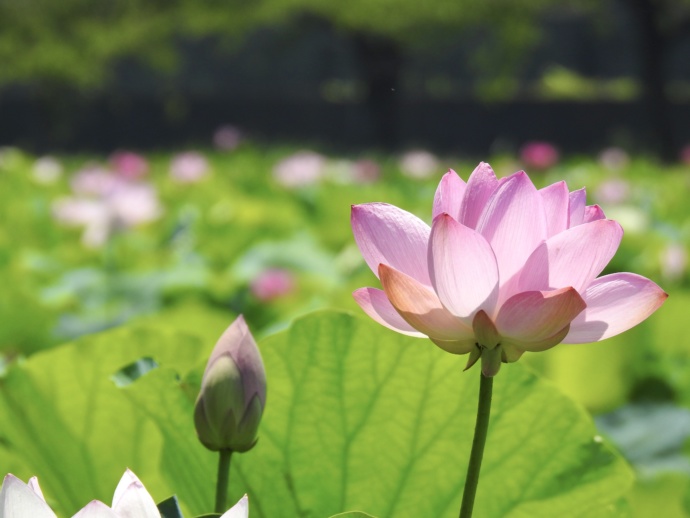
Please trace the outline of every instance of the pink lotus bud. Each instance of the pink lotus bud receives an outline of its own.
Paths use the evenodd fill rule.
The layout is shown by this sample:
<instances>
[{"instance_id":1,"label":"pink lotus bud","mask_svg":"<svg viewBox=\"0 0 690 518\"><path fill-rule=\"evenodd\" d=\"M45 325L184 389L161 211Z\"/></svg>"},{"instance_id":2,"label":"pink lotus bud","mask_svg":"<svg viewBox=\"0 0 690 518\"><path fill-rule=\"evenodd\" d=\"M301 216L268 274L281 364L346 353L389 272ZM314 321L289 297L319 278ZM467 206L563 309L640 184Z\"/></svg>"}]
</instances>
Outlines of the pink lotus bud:
<instances>
[{"instance_id":1,"label":"pink lotus bud","mask_svg":"<svg viewBox=\"0 0 690 518\"><path fill-rule=\"evenodd\" d=\"M630 196L630 187L629 183L621 179L612 179L606 181L599 185L595 192L595 197L599 203L610 205L617 205L626 202Z\"/></svg>"},{"instance_id":2,"label":"pink lotus bud","mask_svg":"<svg viewBox=\"0 0 690 518\"><path fill-rule=\"evenodd\" d=\"M375 182L379 178L381 169L379 165L376 161L369 159L361 159L354 162L352 170L352 178L355 183L368 183Z\"/></svg>"},{"instance_id":3,"label":"pink lotus bud","mask_svg":"<svg viewBox=\"0 0 690 518\"><path fill-rule=\"evenodd\" d=\"M128 180L132 180L140 178L148 172L149 167L145 158L137 153L126 151L118 151L113 154L110 159L110 164L113 170L120 176Z\"/></svg>"},{"instance_id":4,"label":"pink lotus bud","mask_svg":"<svg viewBox=\"0 0 690 518\"><path fill-rule=\"evenodd\" d=\"M194 417L198 438L211 451L230 450L236 452L245 452L252 448L256 442L256 436L266 400L266 380L264 367L258 347L245 322L243 317L239 316L222 335L215 346L205 370L202 381L200 393L196 402Z\"/></svg>"},{"instance_id":5,"label":"pink lotus bud","mask_svg":"<svg viewBox=\"0 0 690 518\"><path fill-rule=\"evenodd\" d=\"M25 518L55 518L56 516L45 501L43 494L40 488L36 477L32 477L27 484L23 483L20 479L11 474L7 474L4 478L0 490L0 516L4 517Z\"/></svg>"},{"instance_id":6,"label":"pink lotus bud","mask_svg":"<svg viewBox=\"0 0 690 518\"><path fill-rule=\"evenodd\" d=\"M230 125L225 125L218 128L215 132L213 138L214 145L220 150L230 151L238 147L242 139L242 133L238 128Z\"/></svg>"},{"instance_id":7,"label":"pink lotus bud","mask_svg":"<svg viewBox=\"0 0 690 518\"><path fill-rule=\"evenodd\" d=\"M173 180L180 183L193 183L198 181L208 174L209 165L205 157L199 153L195 152L186 152L176 155L173 159L170 166L170 175Z\"/></svg>"},{"instance_id":8,"label":"pink lotus bud","mask_svg":"<svg viewBox=\"0 0 690 518\"><path fill-rule=\"evenodd\" d=\"M438 159L432 154L423 150L414 150L406 153L402 156L399 165L404 175L410 178L419 179L427 178L438 171Z\"/></svg>"},{"instance_id":9,"label":"pink lotus bud","mask_svg":"<svg viewBox=\"0 0 690 518\"><path fill-rule=\"evenodd\" d=\"M623 149L615 147L611 147L603 150L599 156L599 162L606 168L613 171L617 171L622 169L628 165L630 161L628 154Z\"/></svg>"},{"instance_id":10,"label":"pink lotus bud","mask_svg":"<svg viewBox=\"0 0 690 518\"><path fill-rule=\"evenodd\" d=\"M70 182L71 187L75 194L93 196L105 196L120 188L121 185L124 181L109 171L97 165L88 165L73 176Z\"/></svg>"},{"instance_id":11,"label":"pink lotus bud","mask_svg":"<svg viewBox=\"0 0 690 518\"><path fill-rule=\"evenodd\" d=\"M665 248L661 255L661 264L660 262L662 276L669 281L678 281L682 279L687 269L688 257L685 247L679 243L672 243Z\"/></svg>"},{"instance_id":12,"label":"pink lotus bud","mask_svg":"<svg viewBox=\"0 0 690 518\"><path fill-rule=\"evenodd\" d=\"M556 148L551 144L547 142L537 141L533 141L523 145L520 151L520 158L527 168L538 169L546 169L555 165L559 159L559 154Z\"/></svg>"},{"instance_id":13,"label":"pink lotus bud","mask_svg":"<svg viewBox=\"0 0 690 518\"><path fill-rule=\"evenodd\" d=\"M684 164L686 165L690 165L690 144L686 144L681 150L679 154L680 161Z\"/></svg>"},{"instance_id":14,"label":"pink lotus bud","mask_svg":"<svg viewBox=\"0 0 690 518\"><path fill-rule=\"evenodd\" d=\"M62 175L63 171L62 164L55 158L50 156L46 156L38 159L34 162L32 172L32 177L36 183L44 185L50 185L55 184Z\"/></svg>"},{"instance_id":15,"label":"pink lotus bud","mask_svg":"<svg viewBox=\"0 0 690 518\"><path fill-rule=\"evenodd\" d=\"M274 167L273 174L276 181L285 187L291 188L307 186L314 184L321 180L324 175L326 163L325 158L320 154L310 151L301 151L282 160Z\"/></svg>"},{"instance_id":16,"label":"pink lotus bud","mask_svg":"<svg viewBox=\"0 0 690 518\"><path fill-rule=\"evenodd\" d=\"M262 301L269 301L288 294L293 291L295 283L292 275L289 271L281 269L268 269L261 273L251 282L250 289L254 296Z\"/></svg>"}]
</instances>

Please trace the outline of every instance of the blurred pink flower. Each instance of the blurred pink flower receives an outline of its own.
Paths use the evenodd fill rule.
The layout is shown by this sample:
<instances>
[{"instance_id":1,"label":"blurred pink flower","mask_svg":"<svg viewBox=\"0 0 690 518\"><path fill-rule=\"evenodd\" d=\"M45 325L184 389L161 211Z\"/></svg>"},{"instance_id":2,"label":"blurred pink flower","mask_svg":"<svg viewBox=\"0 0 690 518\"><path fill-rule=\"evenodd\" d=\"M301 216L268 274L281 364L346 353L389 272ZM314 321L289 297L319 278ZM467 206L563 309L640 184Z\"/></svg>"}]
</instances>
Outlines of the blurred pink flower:
<instances>
[{"instance_id":1,"label":"blurred pink flower","mask_svg":"<svg viewBox=\"0 0 690 518\"><path fill-rule=\"evenodd\" d=\"M690 144L686 144L681 150L679 154L680 161L684 164L686 165L690 165Z\"/></svg>"},{"instance_id":2,"label":"blurred pink flower","mask_svg":"<svg viewBox=\"0 0 690 518\"><path fill-rule=\"evenodd\" d=\"M32 172L32 176L35 182L44 185L50 185L56 183L61 176L62 176L63 170L62 164L55 158L50 156L45 156L36 160L33 165Z\"/></svg>"},{"instance_id":3,"label":"blurred pink flower","mask_svg":"<svg viewBox=\"0 0 690 518\"><path fill-rule=\"evenodd\" d=\"M81 170L74 175L70 182L71 187L74 193L80 195L84 195L105 196L123 186L127 182L122 178L117 176L108 170L96 165L90 165Z\"/></svg>"},{"instance_id":4,"label":"blurred pink flower","mask_svg":"<svg viewBox=\"0 0 690 518\"><path fill-rule=\"evenodd\" d=\"M612 171L619 171L628 165L630 160L628 154L623 149L615 147L611 147L603 150L599 155L599 162L606 168Z\"/></svg>"},{"instance_id":5,"label":"blurred pink flower","mask_svg":"<svg viewBox=\"0 0 690 518\"><path fill-rule=\"evenodd\" d=\"M363 184L375 182L380 177L380 166L376 161L369 159L362 159L355 161L345 159L331 160L326 162L324 176L335 183L346 184Z\"/></svg>"},{"instance_id":6,"label":"blurred pink flower","mask_svg":"<svg viewBox=\"0 0 690 518\"><path fill-rule=\"evenodd\" d=\"M148 163L144 157L136 153L129 151L117 151L111 155L109 162L111 167L116 174L128 180L134 180L145 176L149 169Z\"/></svg>"},{"instance_id":7,"label":"blurred pink flower","mask_svg":"<svg viewBox=\"0 0 690 518\"><path fill-rule=\"evenodd\" d=\"M242 132L237 127L230 125L225 125L218 128L213 135L214 146L220 150L229 151L234 150L241 143L242 137Z\"/></svg>"},{"instance_id":8,"label":"blurred pink flower","mask_svg":"<svg viewBox=\"0 0 690 518\"><path fill-rule=\"evenodd\" d=\"M403 174L409 178L420 179L428 178L438 170L438 159L430 152L422 150L412 150L404 154L399 162L399 166Z\"/></svg>"},{"instance_id":9,"label":"blurred pink flower","mask_svg":"<svg viewBox=\"0 0 690 518\"><path fill-rule=\"evenodd\" d=\"M614 336L640 323L660 307L668 296L654 282L632 273L617 273L597 278L616 252L623 234L619 223L606 219L598 205L586 206L585 189L570 192L563 181L538 190L522 170L499 181L488 164L481 163L465 183L452 169L442 178L434 198L432 227L402 209L383 203L356 204L352 209L352 228L358 246L369 267L380 278L383 289L361 288L354 292L355 300L372 319L402 334L429 338L442 349L455 354L471 353L468 367L481 357L484 375L496 375L501 362L514 362L526 351L543 351L561 343L588 343Z\"/></svg>"},{"instance_id":10,"label":"blurred pink flower","mask_svg":"<svg viewBox=\"0 0 690 518\"><path fill-rule=\"evenodd\" d=\"M661 268L661 273L664 278L670 281L677 281L683 278L687 269L688 257L685 247L679 243L671 243L662 251L660 264Z\"/></svg>"},{"instance_id":11,"label":"blurred pink flower","mask_svg":"<svg viewBox=\"0 0 690 518\"><path fill-rule=\"evenodd\" d=\"M542 141L532 141L524 144L520 151L520 159L527 168L538 169L542 170L553 166L559 161L559 154L556 148L550 143Z\"/></svg>"},{"instance_id":12,"label":"blurred pink flower","mask_svg":"<svg viewBox=\"0 0 690 518\"><path fill-rule=\"evenodd\" d=\"M266 302L289 294L294 290L295 282L292 273L284 269L275 268L273 269L268 269L260 273L250 284L250 290L255 297L260 300Z\"/></svg>"},{"instance_id":13,"label":"blurred pink flower","mask_svg":"<svg viewBox=\"0 0 690 518\"><path fill-rule=\"evenodd\" d=\"M162 212L155 189L150 185L141 183L121 182L115 186L95 197L85 197L81 196L67 197L56 200L53 206L53 214L56 220L67 225L84 227L84 233L82 239L84 245L93 248L101 247L114 232L152 221L158 218Z\"/></svg>"},{"instance_id":14,"label":"blurred pink flower","mask_svg":"<svg viewBox=\"0 0 690 518\"><path fill-rule=\"evenodd\" d=\"M207 175L209 168L208 162L204 156L197 152L185 152L177 155L173 158L170 167L170 175L173 180L180 183L193 183L197 182Z\"/></svg>"},{"instance_id":15,"label":"blurred pink flower","mask_svg":"<svg viewBox=\"0 0 690 518\"><path fill-rule=\"evenodd\" d=\"M325 173L326 161L325 157L312 151L300 151L282 160L276 164L273 170L273 175L277 182L285 187L292 188L312 185L320 181L323 177Z\"/></svg>"},{"instance_id":16,"label":"blurred pink flower","mask_svg":"<svg viewBox=\"0 0 690 518\"><path fill-rule=\"evenodd\" d=\"M352 164L352 178L355 183L371 183L377 181L380 175L381 169L378 163L371 159L359 159Z\"/></svg>"},{"instance_id":17,"label":"blurred pink flower","mask_svg":"<svg viewBox=\"0 0 690 518\"><path fill-rule=\"evenodd\" d=\"M616 205L626 202L630 196L630 185L627 181L620 179L612 179L601 183L595 191L594 196L597 201L603 204Z\"/></svg>"}]
</instances>

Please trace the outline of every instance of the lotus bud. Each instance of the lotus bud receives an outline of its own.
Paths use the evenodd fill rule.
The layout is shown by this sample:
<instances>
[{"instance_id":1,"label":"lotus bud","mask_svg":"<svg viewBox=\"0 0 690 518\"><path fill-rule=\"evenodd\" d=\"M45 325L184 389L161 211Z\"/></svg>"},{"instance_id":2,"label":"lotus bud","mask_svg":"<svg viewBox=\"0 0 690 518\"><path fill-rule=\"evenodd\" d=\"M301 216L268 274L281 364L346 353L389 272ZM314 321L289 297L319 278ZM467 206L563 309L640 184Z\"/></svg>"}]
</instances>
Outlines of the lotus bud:
<instances>
[{"instance_id":1,"label":"lotus bud","mask_svg":"<svg viewBox=\"0 0 690 518\"><path fill-rule=\"evenodd\" d=\"M239 316L221 336L214 348L203 375L200 393L196 401L194 419L199 440L211 451L229 450L235 452L245 452L252 448L256 442L256 436L266 400L266 380L263 362L257 345L247 326L243 317Z\"/></svg>"}]
</instances>

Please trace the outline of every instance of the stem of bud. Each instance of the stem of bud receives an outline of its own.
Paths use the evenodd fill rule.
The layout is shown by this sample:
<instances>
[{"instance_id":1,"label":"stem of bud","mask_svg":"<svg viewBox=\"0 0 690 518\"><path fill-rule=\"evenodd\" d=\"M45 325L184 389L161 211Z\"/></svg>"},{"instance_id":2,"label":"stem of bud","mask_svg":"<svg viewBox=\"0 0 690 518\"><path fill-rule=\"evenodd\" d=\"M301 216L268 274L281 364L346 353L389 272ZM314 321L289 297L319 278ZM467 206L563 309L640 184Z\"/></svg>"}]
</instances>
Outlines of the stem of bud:
<instances>
[{"instance_id":1,"label":"stem of bud","mask_svg":"<svg viewBox=\"0 0 690 518\"><path fill-rule=\"evenodd\" d=\"M214 512L222 514L227 510L226 507L229 479L229 473L232 450L227 449L219 450L219 460L217 477L216 494L215 507Z\"/></svg>"}]
</instances>

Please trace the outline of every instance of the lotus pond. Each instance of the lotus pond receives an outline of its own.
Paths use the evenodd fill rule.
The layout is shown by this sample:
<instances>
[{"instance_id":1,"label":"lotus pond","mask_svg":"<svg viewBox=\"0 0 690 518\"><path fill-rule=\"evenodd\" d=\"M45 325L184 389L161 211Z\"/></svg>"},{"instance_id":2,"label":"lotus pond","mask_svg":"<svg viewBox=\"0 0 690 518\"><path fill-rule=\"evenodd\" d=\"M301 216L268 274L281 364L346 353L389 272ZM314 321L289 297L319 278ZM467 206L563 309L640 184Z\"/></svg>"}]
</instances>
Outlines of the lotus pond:
<instances>
[{"instance_id":1,"label":"lotus pond","mask_svg":"<svg viewBox=\"0 0 690 518\"><path fill-rule=\"evenodd\" d=\"M132 468L157 503L175 494L186 517L212 511L217 457L198 442L192 416L205 365L217 339L240 313L256 338L266 367L268 397L256 447L232 458L229 501L249 495L251 517L325 517L354 510L380 517L457 516L473 432L477 397L476 370L462 372L466 359L448 354L426 341L397 334L369 320L351 297L354 289L379 285L356 246L349 223L352 204L386 201L431 222L431 205L440 178L450 167L466 179L477 161L418 152L405 155L328 156L287 147L260 147L245 143L230 151L37 157L12 149L0 150L0 283L0 467L25 481L37 474L47 502L58 515L70 516L94 498L108 503L124 469ZM565 179L571 189L587 186L588 203L596 203L626 230L622 242L605 273L634 272L657 282L670 297L648 320L622 334L594 344L560 345L504 366L496 378L491 425L474 512L477 517L560 516L690 517L690 338L685 327L690 314L690 277L687 266L690 243L690 164L665 165L612 150L598 158L578 157L534 168L508 156L486 157L500 178L524 167L538 188Z\"/></svg>"}]
</instances>

